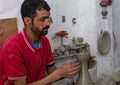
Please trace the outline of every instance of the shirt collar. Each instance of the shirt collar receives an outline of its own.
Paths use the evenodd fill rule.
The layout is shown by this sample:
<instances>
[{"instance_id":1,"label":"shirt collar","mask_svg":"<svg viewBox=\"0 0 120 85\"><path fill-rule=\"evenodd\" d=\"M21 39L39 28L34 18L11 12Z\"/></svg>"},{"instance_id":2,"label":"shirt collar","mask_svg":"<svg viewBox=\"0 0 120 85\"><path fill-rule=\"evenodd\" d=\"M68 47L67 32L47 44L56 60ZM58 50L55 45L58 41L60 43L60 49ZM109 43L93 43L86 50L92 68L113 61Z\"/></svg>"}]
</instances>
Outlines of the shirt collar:
<instances>
[{"instance_id":1,"label":"shirt collar","mask_svg":"<svg viewBox=\"0 0 120 85\"><path fill-rule=\"evenodd\" d=\"M40 48L42 48L42 40L40 38L40 44L39 42L40 45L39 46L41 47L37 48L33 47L26 35L24 31L24 28L21 32L23 36L25 42L30 49L34 52L36 52L34 51Z\"/></svg>"}]
</instances>

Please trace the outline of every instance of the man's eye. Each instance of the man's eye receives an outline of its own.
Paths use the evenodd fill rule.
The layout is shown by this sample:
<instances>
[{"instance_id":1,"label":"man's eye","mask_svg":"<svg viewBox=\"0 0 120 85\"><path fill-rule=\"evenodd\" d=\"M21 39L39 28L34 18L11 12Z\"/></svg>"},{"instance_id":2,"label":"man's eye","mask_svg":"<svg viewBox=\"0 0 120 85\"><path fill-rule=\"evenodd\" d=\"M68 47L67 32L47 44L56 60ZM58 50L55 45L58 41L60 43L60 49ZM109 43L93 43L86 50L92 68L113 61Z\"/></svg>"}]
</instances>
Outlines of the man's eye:
<instances>
[{"instance_id":1,"label":"man's eye","mask_svg":"<svg viewBox=\"0 0 120 85\"><path fill-rule=\"evenodd\" d=\"M48 18L41 18L40 21L43 22L46 20L49 20L50 22L50 17L46 17Z\"/></svg>"},{"instance_id":2,"label":"man's eye","mask_svg":"<svg viewBox=\"0 0 120 85\"><path fill-rule=\"evenodd\" d=\"M42 22L46 21L45 20L44 18L39 20Z\"/></svg>"}]
</instances>

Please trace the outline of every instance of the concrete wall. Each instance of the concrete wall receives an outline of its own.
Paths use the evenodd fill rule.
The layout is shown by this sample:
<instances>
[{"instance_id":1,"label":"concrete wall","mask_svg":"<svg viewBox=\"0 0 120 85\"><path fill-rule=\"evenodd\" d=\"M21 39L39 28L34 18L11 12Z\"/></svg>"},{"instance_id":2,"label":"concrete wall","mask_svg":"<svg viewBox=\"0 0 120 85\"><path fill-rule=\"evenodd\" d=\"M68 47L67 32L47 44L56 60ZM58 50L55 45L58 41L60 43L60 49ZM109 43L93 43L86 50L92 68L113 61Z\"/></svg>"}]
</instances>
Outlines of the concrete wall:
<instances>
[{"instance_id":1,"label":"concrete wall","mask_svg":"<svg viewBox=\"0 0 120 85\"><path fill-rule=\"evenodd\" d=\"M120 12L120 0L115 0L113 3L113 12L112 10L113 16L113 26L114 40L114 59L115 57L114 62L115 66L113 67L117 68L120 68L120 36L119 38L120 30L120 14L119 16Z\"/></svg>"},{"instance_id":2,"label":"concrete wall","mask_svg":"<svg viewBox=\"0 0 120 85\"><path fill-rule=\"evenodd\" d=\"M99 49L98 52L98 62L97 66L98 64L97 69L97 73L100 74L104 73L107 74L112 71L113 71L113 66L114 68L113 61L114 63L113 58L114 60L113 53L113 41L112 26L112 4L111 6L107 6L108 15L107 15L106 19L103 19L101 13L102 9L103 8L99 5L101 0L98 0L97 3L97 8L96 6L97 10L96 8L97 16L99 16L95 18L97 18L97 39L98 39L101 32L102 31L108 31L110 33L111 41L111 45L109 53L105 55L101 55L99 52Z\"/></svg>"},{"instance_id":3,"label":"concrete wall","mask_svg":"<svg viewBox=\"0 0 120 85\"><path fill-rule=\"evenodd\" d=\"M89 1L90 0L81 1L83 0L79 0L73 1L75 0L69 0L68 2L63 0L52 0L52 2L49 0L48 1L48 2L51 6L52 10L51 9L51 14L53 21L53 25L52 23L51 28L48 35L50 35L50 39L52 35L53 37L55 33L61 30L67 30L69 34L68 37L68 39L64 39L64 44L71 44L71 40L74 36L75 38L79 37L83 37L84 38L84 42L87 42L91 44L91 49L95 48L94 49L92 52L92 53L96 54L96 48L97 48L95 44L97 43L96 40L96 30L97 32L96 25L96 7L93 6L95 6L95 2L94 0L90 1L90 2L90 4L87 4ZM59 45L59 44L56 43L55 39L53 40L51 40L52 47L55 48ZM63 23L62 20L62 16L65 16L66 18L66 22ZM73 25L72 20L74 18L76 18L76 24ZM58 41L58 43L61 42L59 41L60 39ZM64 2L64 6L63 4Z\"/></svg>"}]
</instances>

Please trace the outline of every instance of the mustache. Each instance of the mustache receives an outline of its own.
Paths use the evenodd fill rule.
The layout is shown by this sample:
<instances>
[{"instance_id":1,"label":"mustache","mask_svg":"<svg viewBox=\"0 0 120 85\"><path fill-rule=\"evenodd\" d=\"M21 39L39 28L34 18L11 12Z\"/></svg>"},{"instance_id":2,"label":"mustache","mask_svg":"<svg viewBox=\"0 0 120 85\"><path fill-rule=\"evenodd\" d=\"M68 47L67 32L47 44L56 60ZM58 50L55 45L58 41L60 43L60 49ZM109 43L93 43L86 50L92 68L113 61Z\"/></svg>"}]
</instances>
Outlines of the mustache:
<instances>
[{"instance_id":1,"label":"mustache","mask_svg":"<svg viewBox=\"0 0 120 85\"><path fill-rule=\"evenodd\" d=\"M44 30L49 28L51 26L47 26L43 28Z\"/></svg>"}]
</instances>

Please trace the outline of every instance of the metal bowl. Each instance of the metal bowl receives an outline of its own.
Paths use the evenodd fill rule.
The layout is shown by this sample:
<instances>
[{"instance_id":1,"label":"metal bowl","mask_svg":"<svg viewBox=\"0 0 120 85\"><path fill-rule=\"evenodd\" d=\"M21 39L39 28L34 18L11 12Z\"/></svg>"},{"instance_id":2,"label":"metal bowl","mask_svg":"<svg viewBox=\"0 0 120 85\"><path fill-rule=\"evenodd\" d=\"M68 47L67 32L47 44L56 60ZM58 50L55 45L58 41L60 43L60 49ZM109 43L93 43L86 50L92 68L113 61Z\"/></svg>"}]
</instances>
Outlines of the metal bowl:
<instances>
[{"instance_id":1,"label":"metal bowl","mask_svg":"<svg viewBox=\"0 0 120 85\"><path fill-rule=\"evenodd\" d=\"M101 32L100 36L99 34L98 44L99 50L102 55L108 54L111 46L111 39L110 35L108 31L103 31L105 32Z\"/></svg>"}]
</instances>

